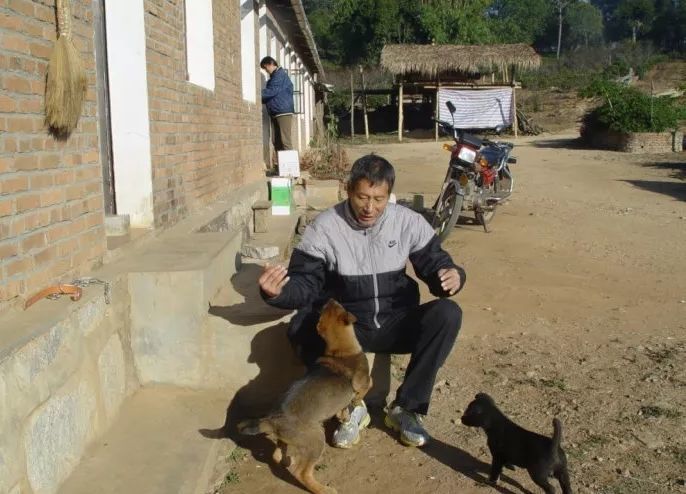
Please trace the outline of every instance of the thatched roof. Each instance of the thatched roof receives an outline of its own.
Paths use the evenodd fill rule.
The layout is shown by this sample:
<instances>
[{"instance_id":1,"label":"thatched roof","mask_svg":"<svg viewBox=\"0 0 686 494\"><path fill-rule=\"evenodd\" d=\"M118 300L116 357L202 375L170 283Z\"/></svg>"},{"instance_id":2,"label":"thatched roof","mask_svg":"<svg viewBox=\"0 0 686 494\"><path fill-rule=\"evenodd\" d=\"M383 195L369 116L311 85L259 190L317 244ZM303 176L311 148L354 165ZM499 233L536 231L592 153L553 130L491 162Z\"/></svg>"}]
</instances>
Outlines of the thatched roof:
<instances>
[{"instance_id":1,"label":"thatched roof","mask_svg":"<svg viewBox=\"0 0 686 494\"><path fill-rule=\"evenodd\" d=\"M438 74L451 72L474 73L500 71L511 65L523 70L540 67L540 57L531 46L523 44L485 45L421 45L403 44L401 45L385 45L381 53L381 66L395 75L417 74L434 79Z\"/></svg>"}]
</instances>

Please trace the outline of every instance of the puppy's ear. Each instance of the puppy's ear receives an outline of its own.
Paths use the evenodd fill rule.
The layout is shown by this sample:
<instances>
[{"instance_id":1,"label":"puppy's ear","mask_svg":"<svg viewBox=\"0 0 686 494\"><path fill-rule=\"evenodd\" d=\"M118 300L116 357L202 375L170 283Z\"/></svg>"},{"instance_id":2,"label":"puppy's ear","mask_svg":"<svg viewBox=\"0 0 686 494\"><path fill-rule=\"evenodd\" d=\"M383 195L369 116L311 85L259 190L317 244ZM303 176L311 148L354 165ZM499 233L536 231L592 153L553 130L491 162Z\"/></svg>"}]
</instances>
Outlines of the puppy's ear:
<instances>
[{"instance_id":1,"label":"puppy's ear","mask_svg":"<svg viewBox=\"0 0 686 494\"><path fill-rule=\"evenodd\" d=\"M492 397L485 393L481 392L475 396L475 400L476 399L480 401L484 401L492 404L496 404L495 403Z\"/></svg>"},{"instance_id":2,"label":"puppy's ear","mask_svg":"<svg viewBox=\"0 0 686 494\"><path fill-rule=\"evenodd\" d=\"M355 315L351 313L346 311L343 317L343 321L345 325L350 325L354 324L357 320L356 316Z\"/></svg>"}]
</instances>

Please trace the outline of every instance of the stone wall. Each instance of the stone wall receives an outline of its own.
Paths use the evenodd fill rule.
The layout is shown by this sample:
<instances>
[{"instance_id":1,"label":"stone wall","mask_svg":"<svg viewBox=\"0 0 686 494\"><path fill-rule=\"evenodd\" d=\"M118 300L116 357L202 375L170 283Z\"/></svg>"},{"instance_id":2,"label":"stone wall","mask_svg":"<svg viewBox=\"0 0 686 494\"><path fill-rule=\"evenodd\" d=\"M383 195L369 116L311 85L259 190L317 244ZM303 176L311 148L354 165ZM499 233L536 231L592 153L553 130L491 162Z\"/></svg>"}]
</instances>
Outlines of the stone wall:
<instances>
[{"instance_id":1,"label":"stone wall","mask_svg":"<svg viewBox=\"0 0 686 494\"><path fill-rule=\"evenodd\" d=\"M68 140L57 140L49 134L44 123L44 97L47 66L56 35L54 0L15 0L0 2L0 131L0 313L59 278L70 279L88 270L100 262L105 249L102 178L98 144L97 112L91 0L72 0L74 41L84 61L88 76L88 93L78 127Z\"/></svg>"},{"instance_id":2,"label":"stone wall","mask_svg":"<svg viewBox=\"0 0 686 494\"><path fill-rule=\"evenodd\" d=\"M0 335L0 471L0 493L55 493L59 485L75 468L88 444L105 431L113 422L125 397L138 388L130 346L129 325L130 302L125 275L113 279L110 305L106 305L101 285L87 288L81 301L75 303L65 298L55 302L43 301L34 306L36 310L16 315L3 321L3 331Z\"/></svg>"},{"instance_id":3,"label":"stone wall","mask_svg":"<svg viewBox=\"0 0 686 494\"><path fill-rule=\"evenodd\" d=\"M674 151L679 152L683 150L683 132L643 133L623 133L612 131L600 132L596 131L591 134L584 135L583 138L589 145L599 148L631 153L666 153Z\"/></svg>"}]
</instances>

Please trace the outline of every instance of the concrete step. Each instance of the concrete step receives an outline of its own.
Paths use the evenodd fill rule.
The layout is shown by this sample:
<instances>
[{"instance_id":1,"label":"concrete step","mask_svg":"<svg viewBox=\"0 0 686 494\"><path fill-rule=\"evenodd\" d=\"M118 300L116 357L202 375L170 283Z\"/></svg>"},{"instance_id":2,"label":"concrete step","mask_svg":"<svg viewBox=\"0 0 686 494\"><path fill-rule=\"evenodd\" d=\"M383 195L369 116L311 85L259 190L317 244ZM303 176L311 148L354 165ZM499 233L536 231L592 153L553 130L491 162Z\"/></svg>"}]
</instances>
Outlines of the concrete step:
<instances>
[{"instance_id":1,"label":"concrete step","mask_svg":"<svg viewBox=\"0 0 686 494\"><path fill-rule=\"evenodd\" d=\"M200 392L177 388L153 387L141 390L125 402L111 429L88 449L79 465L57 492L61 494L171 494L204 494L229 471L230 465L224 460L235 445L228 439L216 439L218 430L224 425L228 396L220 391Z\"/></svg>"},{"instance_id":2,"label":"concrete step","mask_svg":"<svg viewBox=\"0 0 686 494\"><path fill-rule=\"evenodd\" d=\"M262 233L252 233L249 239L247 239L242 248L242 254L249 259L262 260L278 261L287 259L290 255L292 248L292 243L299 216L306 214L306 209L294 209L290 215L280 216L269 215L267 222L267 231Z\"/></svg>"},{"instance_id":3,"label":"concrete step","mask_svg":"<svg viewBox=\"0 0 686 494\"><path fill-rule=\"evenodd\" d=\"M131 343L138 377L142 385L155 384L168 384L197 388L216 387L214 383L205 382L208 367L222 364L211 359L212 343L211 336L202 331L210 301L229 281L239 268L242 232L230 231L195 233L163 236L146 243L124 258L107 267L108 271L128 273L131 322Z\"/></svg>"}]
</instances>

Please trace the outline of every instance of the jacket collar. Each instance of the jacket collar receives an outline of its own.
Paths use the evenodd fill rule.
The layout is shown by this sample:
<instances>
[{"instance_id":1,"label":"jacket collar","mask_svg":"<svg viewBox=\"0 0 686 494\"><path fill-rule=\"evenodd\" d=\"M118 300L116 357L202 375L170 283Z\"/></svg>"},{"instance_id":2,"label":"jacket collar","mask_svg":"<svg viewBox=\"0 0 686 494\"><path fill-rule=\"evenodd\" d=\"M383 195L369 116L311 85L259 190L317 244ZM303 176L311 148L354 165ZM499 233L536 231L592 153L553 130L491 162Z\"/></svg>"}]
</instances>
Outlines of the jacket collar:
<instances>
[{"instance_id":1,"label":"jacket collar","mask_svg":"<svg viewBox=\"0 0 686 494\"><path fill-rule=\"evenodd\" d=\"M336 208L339 214L344 218L347 223L353 230L360 231L365 230L373 234L378 232L381 228L387 217L389 204L386 207L375 223L371 226L364 226L359 223L354 214L350 205L349 200L345 200L337 205Z\"/></svg>"}]
</instances>

